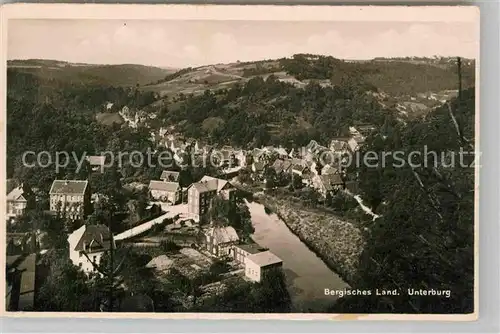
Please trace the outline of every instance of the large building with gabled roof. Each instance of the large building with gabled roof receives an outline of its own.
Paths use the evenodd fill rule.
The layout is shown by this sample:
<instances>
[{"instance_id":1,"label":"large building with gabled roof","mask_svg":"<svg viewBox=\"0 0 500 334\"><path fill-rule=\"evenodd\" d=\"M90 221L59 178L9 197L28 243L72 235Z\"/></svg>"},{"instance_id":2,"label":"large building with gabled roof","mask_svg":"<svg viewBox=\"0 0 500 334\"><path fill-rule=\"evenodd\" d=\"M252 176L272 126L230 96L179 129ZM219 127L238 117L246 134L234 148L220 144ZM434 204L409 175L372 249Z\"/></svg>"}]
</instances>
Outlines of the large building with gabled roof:
<instances>
[{"instance_id":1,"label":"large building with gabled roof","mask_svg":"<svg viewBox=\"0 0 500 334\"><path fill-rule=\"evenodd\" d=\"M91 195L90 188L87 180L55 180L53 183L49 192L50 198L50 211L54 212L71 219L78 220L83 220L89 212Z\"/></svg>"},{"instance_id":2,"label":"large building with gabled roof","mask_svg":"<svg viewBox=\"0 0 500 334\"><path fill-rule=\"evenodd\" d=\"M219 179L208 176L204 176L200 181L192 184L187 188L188 200L188 212L195 220L199 221L204 219L209 210L212 199L218 194L222 196L223 198L235 202L235 188L226 180Z\"/></svg>"},{"instance_id":3,"label":"large building with gabled roof","mask_svg":"<svg viewBox=\"0 0 500 334\"><path fill-rule=\"evenodd\" d=\"M74 265L80 267L83 271L88 273L95 270L94 264L98 266L104 253L111 248L112 239L111 237L111 233L107 226L100 224L96 225L83 225L72 233L68 238L70 259Z\"/></svg>"}]
</instances>

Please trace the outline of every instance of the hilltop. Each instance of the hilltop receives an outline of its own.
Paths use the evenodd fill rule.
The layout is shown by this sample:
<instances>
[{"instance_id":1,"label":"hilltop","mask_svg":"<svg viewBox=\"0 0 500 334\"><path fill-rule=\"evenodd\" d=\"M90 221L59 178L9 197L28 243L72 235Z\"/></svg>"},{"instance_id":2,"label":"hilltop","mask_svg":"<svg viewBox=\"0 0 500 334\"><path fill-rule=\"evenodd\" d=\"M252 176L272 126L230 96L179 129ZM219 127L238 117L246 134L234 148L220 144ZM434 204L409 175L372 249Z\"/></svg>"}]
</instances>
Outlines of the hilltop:
<instances>
[{"instance_id":1,"label":"hilltop","mask_svg":"<svg viewBox=\"0 0 500 334\"><path fill-rule=\"evenodd\" d=\"M9 60L7 63L8 70L13 71L32 74L43 80L50 80L52 79L77 84L96 84L112 86L134 86L137 84L142 85L152 81L161 79L167 75L176 71L175 69L163 68L148 66L131 64L109 65L100 65L80 63L73 63L55 60L35 59L29 59L27 60Z\"/></svg>"},{"instance_id":2,"label":"hilltop","mask_svg":"<svg viewBox=\"0 0 500 334\"><path fill-rule=\"evenodd\" d=\"M397 110L402 118L411 118L423 115L457 95L457 58L419 58L415 57L399 58L377 58L370 60L342 60L331 57L306 54L298 54L288 58L248 62L236 62L225 64L216 64L191 68L184 68L161 79L141 86L140 90L157 93L160 98L152 107L156 108L168 106L169 111L177 111L183 104L178 102L188 96L200 96L207 90L214 92L222 92L232 88L246 86L251 79L260 78L266 80L271 76L279 82L304 90L309 84L317 84L323 88L331 88L344 85L348 82L361 85L376 98L381 107ZM462 83L464 89L473 86L475 81L475 60L462 59Z\"/></svg>"},{"instance_id":3,"label":"hilltop","mask_svg":"<svg viewBox=\"0 0 500 334\"><path fill-rule=\"evenodd\" d=\"M144 85L142 89L157 92L166 97L170 97L177 94L200 94L207 89L214 90L227 88L237 83L243 84L257 76L265 79L272 74L283 82L287 82L299 87L304 87L313 80L324 86L338 85L344 77L361 78L365 82L392 96L434 92L456 89L456 58L376 58L372 60L356 61L342 60L327 56L297 54L292 57L279 59L250 62L237 62L225 64L217 64L192 68L185 68L154 82ZM463 61L463 77L465 84L465 88L474 84L474 71L475 61L467 59Z\"/></svg>"}]
</instances>

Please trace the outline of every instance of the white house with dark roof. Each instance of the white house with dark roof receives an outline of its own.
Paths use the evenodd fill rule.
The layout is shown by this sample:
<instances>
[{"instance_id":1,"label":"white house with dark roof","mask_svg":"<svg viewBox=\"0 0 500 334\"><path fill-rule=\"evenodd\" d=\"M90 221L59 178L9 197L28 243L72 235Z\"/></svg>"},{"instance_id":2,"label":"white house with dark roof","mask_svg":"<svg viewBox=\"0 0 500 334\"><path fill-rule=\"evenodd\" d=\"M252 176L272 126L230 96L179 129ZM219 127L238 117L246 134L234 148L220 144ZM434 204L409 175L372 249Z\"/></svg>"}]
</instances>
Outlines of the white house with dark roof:
<instances>
[{"instance_id":1,"label":"white house with dark roof","mask_svg":"<svg viewBox=\"0 0 500 334\"><path fill-rule=\"evenodd\" d=\"M282 260L270 251L263 251L265 252L260 252L247 256L245 260L245 276L251 280L256 282L260 282L264 280L266 276L270 271L282 268L283 262Z\"/></svg>"},{"instance_id":2,"label":"white house with dark roof","mask_svg":"<svg viewBox=\"0 0 500 334\"><path fill-rule=\"evenodd\" d=\"M246 264L245 263L246 258L250 255L259 253L265 251L267 251L267 249L255 243L252 243L248 244L239 244L234 246L233 249L233 256L236 261L242 264Z\"/></svg>"},{"instance_id":3,"label":"white house with dark roof","mask_svg":"<svg viewBox=\"0 0 500 334\"><path fill-rule=\"evenodd\" d=\"M50 211L57 212L71 219L84 219L90 208L91 196L90 188L87 180L55 180L53 183L49 192L50 198Z\"/></svg>"},{"instance_id":4,"label":"white house with dark roof","mask_svg":"<svg viewBox=\"0 0 500 334\"><path fill-rule=\"evenodd\" d=\"M20 216L24 214L25 210L32 205L33 205L34 195L30 188L22 184L21 184L10 191L7 195L7 218L15 218Z\"/></svg>"},{"instance_id":5,"label":"white house with dark roof","mask_svg":"<svg viewBox=\"0 0 500 334\"><path fill-rule=\"evenodd\" d=\"M99 171L103 172L105 165L106 156L85 156L86 160L88 161L92 171Z\"/></svg>"},{"instance_id":6,"label":"white house with dark roof","mask_svg":"<svg viewBox=\"0 0 500 334\"><path fill-rule=\"evenodd\" d=\"M206 247L209 252L213 255L219 257L228 256L232 256L232 252L233 246L239 242L239 237L235 229L229 225L225 227L213 227L209 229L205 232L206 243Z\"/></svg>"},{"instance_id":7,"label":"white house with dark roof","mask_svg":"<svg viewBox=\"0 0 500 334\"><path fill-rule=\"evenodd\" d=\"M181 188L178 182L169 182L152 180L149 184L149 190L153 198L160 201L165 202L169 202L173 204L177 204L181 199Z\"/></svg>"},{"instance_id":8,"label":"white house with dark roof","mask_svg":"<svg viewBox=\"0 0 500 334\"><path fill-rule=\"evenodd\" d=\"M93 263L99 265L103 254L110 249L112 240L110 231L107 226L101 224L97 225L83 225L68 236L69 250L69 255L70 259L74 265L80 267L84 272L89 273L95 270Z\"/></svg>"},{"instance_id":9,"label":"white house with dark roof","mask_svg":"<svg viewBox=\"0 0 500 334\"><path fill-rule=\"evenodd\" d=\"M171 171L165 170L161 173L160 180L167 182L179 182L180 173L175 171Z\"/></svg>"}]
</instances>

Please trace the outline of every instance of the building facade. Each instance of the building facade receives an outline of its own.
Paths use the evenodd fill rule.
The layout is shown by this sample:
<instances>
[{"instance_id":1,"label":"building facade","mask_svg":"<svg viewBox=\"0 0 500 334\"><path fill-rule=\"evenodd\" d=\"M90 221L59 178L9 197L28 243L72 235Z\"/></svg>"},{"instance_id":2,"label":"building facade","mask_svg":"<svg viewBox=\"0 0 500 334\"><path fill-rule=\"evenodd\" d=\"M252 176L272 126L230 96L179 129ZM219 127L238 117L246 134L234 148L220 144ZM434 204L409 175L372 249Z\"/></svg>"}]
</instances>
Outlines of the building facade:
<instances>
[{"instance_id":1,"label":"building facade","mask_svg":"<svg viewBox=\"0 0 500 334\"><path fill-rule=\"evenodd\" d=\"M239 236L234 228L230 226L224 227L213 227L207 230L205 234L206 242L206 249L213 255L218 257L233 256L233 247L237 244L239 240Z\"/></svg>"},{"instance_id":2,"label":"building facade","mask_svg":"<svg viewBox=\"0 0 500 334\"><path fill-rule=\"evenodd\" d=\"M55 180L53 183L49 192L50 198L50 211L54 212L75 220L80 219L84 219L90 210L91 200L91 194L89 185L87 180Z\"/></svg>"},{"instance_id":3,"label":"building facade","mask_svg":"<svg viewBox=\"0 0 500 334\"><path fill-rule=\"evenodd\" d=\"M89 273L95 271L94 264L98 266L100 264L103 254L110 249L112 241L111 234L107 226L101 224L97 225L83 225L68 236L69 250L69 255L70 259L74 265L80 267L84 272Z\"/></svg>"},{"instance_id":4,"label":"building facade","mask_svg":"<svg viewBox=\"0 0 500 334\"><path fill-rule=\"evenodd\" d=\"M32 207L34 203L34 195L29 187L25 186L21 184L10 191L7 195L7 218L11 219L16 218L23 215L28 207Z\"/></svg>"},{"instance_id":5,"label":"building facade","mask_svg":"<svg viewBox=\"0 0 500 334\"><path fill-rule=\"evenodd\" d=\"M243 244L235 245L233 248L233 258L239 263L244 265L247 257L253 254L256 254L268 250L255 243L251 243L253 244Z\"/></svg>"},{"instance_id":6,"label":"building facade","mask_svg":"<svg viewBox=\"0 0 500 334\"><path fill-rule=\"evenodd\" d=\"M281 269L283 264L282 260L270 251L264 251L266 252L261 252L247 256L245 263L245 276L249 279L255 282L261 282L266 279L268 273L272 271L277 269Z\"/></svg>"},{"instance_id":7,"label":"building facade","mask_svg":"<svg viewBox=\"0 0 500 334\"><path fill-rule=\"evenodd\" d=\"M152 197L156 200L173 204L178 204L181 200L181 196L182 194L180 185L176 182L172 182L156 181L152 180L149 185L149 189Z\"/></svg>"},{"instance_id":8,"label":"building facade","mask_svg":"<svg viewBox=\"0 0 500 334\"><path fill-rule=\"evenodd\" d=\"M219 194L225 199L236 202L235 189L228 181L207 176L204 176L200 181L190 185L187 190L188 198L188 213L197 221L205 220L207 214L210 208L211 202L214 197Z\"/></svg>"}]
</instances>

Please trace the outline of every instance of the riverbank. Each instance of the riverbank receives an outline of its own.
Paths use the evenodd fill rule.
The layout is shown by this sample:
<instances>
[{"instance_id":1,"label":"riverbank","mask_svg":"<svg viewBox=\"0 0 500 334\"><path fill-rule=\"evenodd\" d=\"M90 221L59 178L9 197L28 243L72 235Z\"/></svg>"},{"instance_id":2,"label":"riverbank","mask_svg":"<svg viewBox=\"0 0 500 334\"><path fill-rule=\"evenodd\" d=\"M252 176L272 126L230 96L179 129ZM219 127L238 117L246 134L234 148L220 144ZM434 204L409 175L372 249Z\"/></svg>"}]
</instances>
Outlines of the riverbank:
<instances>
[{"instance_id":1,"label":"riverbank","mask_svg":"<svg viewBox=\"0 0 500 334\"><path fill-rule=\"evenodd\" d=\"M362 232L360 229L349 222L343 221L334 216L311 211L298 207L292 203L285 200L273 198L265 195L254 196L254 200L265 206L269 210L280 218L292 233L296 236L332 270L342 277L344 281L351 285L355 280L358 270L359 260L365 244Z\"/></svg>"},{"instance_id":2,"label":"riverbank","mask_svg":"<svg viewBox=\"0 0 500 334\"><path fill-rule=\"evenodd\" d=\"M250 211L254 232L251 237L258 244L268 249L283 260L283 270L288 291L292 301L292 311L296 313L323 313L328 311L336 302L339 296L335 295L328 295L324 294L325 289L338 290L348 289L349 285L313 251L292 232L276 214L269 214L263 205L255 201L246 203Z\"/></svg>"}]
</instances>

